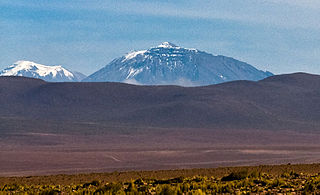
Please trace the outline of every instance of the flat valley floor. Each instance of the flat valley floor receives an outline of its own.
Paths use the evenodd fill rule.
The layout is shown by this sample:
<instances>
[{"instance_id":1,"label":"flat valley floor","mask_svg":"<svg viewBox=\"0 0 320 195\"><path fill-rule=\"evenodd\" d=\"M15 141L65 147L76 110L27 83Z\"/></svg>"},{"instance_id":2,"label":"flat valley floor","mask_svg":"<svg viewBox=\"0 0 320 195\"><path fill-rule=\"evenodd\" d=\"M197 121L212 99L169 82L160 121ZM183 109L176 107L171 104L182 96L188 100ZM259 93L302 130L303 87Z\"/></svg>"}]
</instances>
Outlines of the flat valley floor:
<instances>
[{"instance_id":1,"label":"flat valley floor","mask_svg":"<svg viewBox=\"0 0 320 195\"><path fill-rule=\"evenodd\" d=\"M17 176L63 174L122 171L137 170L179 169L192 168L210 168L232 166L244 166L274 164L320 163L320 132L278 131L252 130L227 130L222 131L206 129L172 129L150 128L145 130L131 129L116 131L112 130L100 132L63 134L63 133L34 132L24 133L4 133L0 135L0 176Z\"/></svg>"}]
</instances>

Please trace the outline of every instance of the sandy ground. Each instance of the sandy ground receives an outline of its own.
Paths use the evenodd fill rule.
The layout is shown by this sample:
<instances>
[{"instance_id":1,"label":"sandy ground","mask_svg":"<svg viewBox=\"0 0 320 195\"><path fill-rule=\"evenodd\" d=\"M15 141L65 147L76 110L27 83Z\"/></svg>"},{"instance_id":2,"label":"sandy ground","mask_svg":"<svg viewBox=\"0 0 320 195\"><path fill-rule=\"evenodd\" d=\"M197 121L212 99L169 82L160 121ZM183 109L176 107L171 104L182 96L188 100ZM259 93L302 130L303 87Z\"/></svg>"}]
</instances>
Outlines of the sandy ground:
<instances>
[{"instance_id":1,"label":"sandy ground","mask_svg":"<svg viewBox=\"0 0 320 195\"><path fill-rule=\"evenodd\" d=\"M241 130L215 131L208 129L149 129L130 133L117 133L113 132L94 134L61 134L36 132L24 133L8 133L0 135L0 176L16 176L81 173L135 170L147 170L193 168L207 168L231 166L273 164L320 163L320 133L314 132L301 133L294 131L276 131Z\"/></svg>"}]
</instances>

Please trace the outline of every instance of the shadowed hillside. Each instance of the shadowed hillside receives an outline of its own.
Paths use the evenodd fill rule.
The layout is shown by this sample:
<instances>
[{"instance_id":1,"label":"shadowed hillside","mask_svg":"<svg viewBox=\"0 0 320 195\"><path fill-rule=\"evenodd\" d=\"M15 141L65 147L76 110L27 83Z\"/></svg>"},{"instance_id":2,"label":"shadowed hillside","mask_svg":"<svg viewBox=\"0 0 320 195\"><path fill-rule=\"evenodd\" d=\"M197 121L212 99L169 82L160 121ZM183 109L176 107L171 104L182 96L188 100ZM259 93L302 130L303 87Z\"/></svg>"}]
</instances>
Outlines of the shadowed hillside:
<instances>
[{"instance_id":1,"label":"shadowed hillside","mask_svg":"<svg viewBox=\"0 0 320 195\"><path fill-rule=\"evenodd\" d=\"M61 124L78 126L76 123L115 126L144 127L159 127L182 128L186 127L220 129L256 129L275 130L279 129L288 130L315 130L319 128L320 116L320 90L320 76L301 74L274 76L258 82L244 81L238 81L203 87L186 88L175 86L138 86L116 83L47 83L40 80L14 77L0 77L0 93L1 107L0 114L2 123L11 123L11 119L32 121L30 129L34 123L38 129L44 121L55 124L44 127L48 129ZM20 125L14 122L8 126L2 128L18 130Z\"/></svg>"}]
</instances>

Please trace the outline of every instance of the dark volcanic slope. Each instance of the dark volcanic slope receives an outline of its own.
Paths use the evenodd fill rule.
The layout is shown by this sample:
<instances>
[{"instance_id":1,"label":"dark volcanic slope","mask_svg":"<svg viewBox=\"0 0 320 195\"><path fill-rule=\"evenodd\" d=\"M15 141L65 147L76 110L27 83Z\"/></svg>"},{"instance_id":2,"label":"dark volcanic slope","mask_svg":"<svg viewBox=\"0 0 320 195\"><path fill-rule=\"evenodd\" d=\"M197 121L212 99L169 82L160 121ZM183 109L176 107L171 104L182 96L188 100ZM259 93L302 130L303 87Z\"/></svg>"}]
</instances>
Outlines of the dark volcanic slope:
<instances>
[{"instance_id":1,"label":"dark volcanic slope","mask_svg":"<svg viewBox=\"0 0 320 195\"><path fill-rule=\"evenodd\" d=\"M203 87L188 88L173 86L138 86L116 83L47 83L41 80L17 77L0 77L0 132L32 130L64 131L69 130L79 131L102 130L107 127L112 127L116 130L121 130L121 127L140 128L146 127L195 128L226 129L304 130L318 130L320 126L320 76L298 73L297 74L274 76L258 82L238 81Z\"/></svg>"}]
</instances>

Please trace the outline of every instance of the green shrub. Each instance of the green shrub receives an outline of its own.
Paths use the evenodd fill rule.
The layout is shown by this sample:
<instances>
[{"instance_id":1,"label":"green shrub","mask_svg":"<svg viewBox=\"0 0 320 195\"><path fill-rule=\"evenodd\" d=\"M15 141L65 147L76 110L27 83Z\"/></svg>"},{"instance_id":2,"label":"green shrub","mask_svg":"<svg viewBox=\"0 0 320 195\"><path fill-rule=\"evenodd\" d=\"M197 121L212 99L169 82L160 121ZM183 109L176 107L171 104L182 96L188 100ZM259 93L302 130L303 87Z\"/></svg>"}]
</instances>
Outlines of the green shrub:
<instances>
[{"instance_id":1,"label":"green shrub","mask_svg":"<svg viewBox=\"0 0 320 195\"><path fill-rule=\"evenodd\" d=\"M98 181L94 181L87 183L83 184L83 188L89 187L90 185L95 186L99 186L100 184L100 182Z\"/></svg>"},{"instance_id":2,"label":"green shrub","mask_svg":"<svg viewBox=\"0 0 320 195\"><path fill-rule=\"evenodd\" d=\"M177 194L177 192L175 188L169 185L165 185L161 187L160 186L159 193L157 194L164 195L172 195Z\"/></svg>"},{"instance_id":3,"label":"green shrub","mask_svg":"<svg viewBox=\"0 0 320 195\"><path fill-rule=\"evenodd\" d=\"M314 192L316 190L316 186L312 183L307 183L304 187L304 192Z\"/></svg>"},{"instance_id":4,"label":"green shrub","mask_svg":"<svg viewBox=\"0 0 320 195\"><path fill-rule=\"evenodd\" d=\"M280 187L286 185L286 182L282 179L280 178L275 179L272 183L272 187Z\"/></svg>"},{"instance_id":5,"label":"green shrub","mask_svg":"<svg viewBox=\"0 0 320 195\"><path fill-rule=\"evenodd\" d=\"M55 195L60 194L62 193L58 190L50 189L51 190L46 190L40 193L42 195Z\"/></svg>"},{"instance_id":6,"label":"green shrub","mask_svg":"<svg viewBox=\"0 0 320 195\"><path fill-rule=\"evenodd\" d=\"M106 192L109 192L113 194L121 190L122 188L122 184L120 183L112 183L108 184L99 188L98 187L94 193L95 194L100 194L98 193L102 194Z\"/></svg>"},{"instance_id":7,"label":"green shrub","mask_svg":"<svg viewBox=\"0 0 320 195\"><path fill-rule=\"evenodd\" d=\"M181 183L185 180L184 179L183 177L178 177L176 178L164 180L155 180L154 183L157 184L166 184L177 183Z\"/></svg>"},{"instance_id":8,"label":"green shrub","mask_svg":"<svg viewBox=\"0 0 320 195\"><path fill-rule=\"evenodd\" d=\"M222 178L221 181L230 181L239 180L246 179L248 176L248 172L246 171L242 171L238 172L233 172L229 174L229 175Z\"/></svg>"},{"instance_id":9,"label":"green shrub","mask_svg":"<svg viewBox=\"0 0 320 195\"><path fill-rule=\"evenodd\" d=\"M138 190L133 182L131 182L131 184L130 182L127 188L126 191L127 192L130 194L139 194L138 191Z\"/></svg>"}]
</instances>

